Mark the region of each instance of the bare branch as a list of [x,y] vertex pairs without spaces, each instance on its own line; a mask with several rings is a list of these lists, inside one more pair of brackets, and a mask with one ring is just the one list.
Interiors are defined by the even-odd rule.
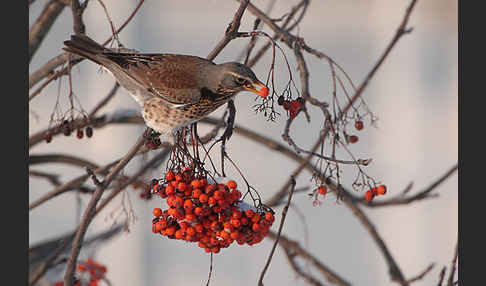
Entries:
[[29,170],[29,176],[45,178],[46,179],[52,184],[56,186],[57,186],[61,184],[58,178],[59,176],[60,175],[52,174],[48,173],[34,170]]
[[111,182],[136,154],[145,141],[145,136],[141,135],[135,144],[125,156],[110,172],[103,182],[97,188],[85,211],[80,225],[74,238],[72,252],[71,250],[71,255],[68,261],[67,268],[64,278],[64,285],[74,285],[74,273],[78,257],[83,241],[85,233],[95,214],[96,206],[104,191]]
[[403,286],[405,286],[409,284],[402,273],[397,263],[391,254],[382,238],[378,233],[375,227],[372,223],[364,213],[352,200],[346,199],[347,193],[342,191],[343,200],[346,205],[354,214],[365,228],[370,234],[381,251],[384,256],[389,268],[389,273],[391,277],[392,281],[396,282]]
[[304,272],[297,264],[295,260],[296,256],[291,249],[287,248],[284,248],[284,253],[285,253],[290,265],[297,274],[301,276],[310,284],[317,286],[322,286],[322,284],[318,280],[308,273]]
[[[337,285],[342,286],[350,286],[351,284],[343,279],[337,274],[330,269],[321,262],[310,253],[299,245],[296,241],[291,240],[282,234],[279,239],[279,244],[281,247],[291,249],[295,255],[297,255],[305,259],[310,261],[326,278],[330,282]],[[272,230],[268,235],[269,238],[274,239],[278,236]]]
[[284,208],[282,212],[282,216],[277,235],[275,238],[275,242],[273,245],[270,253],[266,263],[263,269],[259,280],[258,285],[263,286],[263,278],[269,266],[280,237],[283,226],[287,213],[291,200],[292,196],[294,192],[296,183],[294,178],[292,177],[291,176],[291,181],[292,181],[287,203]]
[[[45,202],[63,193],[73,189],[80,188],[81,184],[82,184],[89,178],[89,174],[85,174],[60,185],[59,185],[53,190],[47,193],[35,201],[29,204],[29,211],[40,205]],[[121,160],[117,160],[93,171],[96,173],[103,173],[110,168],[118,163]]]
[[458,257],[458,241],[457,241],[455,249],[454,256],[451,263],[449,277],[448,276],[447,286],[451,286],[455,283],[453,281],[456,269],[456,264]]
[[235,38],[236,38],[243,14],[249,3],[249,0],[242,0],[240,5],[234,16],[234,17],[231,23],[226,30],[224,38],[222,39],[208,56],[207,59],[210,60],[214,60],[214,59],[226,46],[229,42]]
[[77,34],[84,34],[85,32],[85,26],[82,20],[82,10],[80,7],[79,1],[77,0],[71,0],[71,7],[73,18],[73,31]]
[[32,26],[29,33],[29,63],[53,24],[57,18],[63,10],[65,6],[63,2],[56,0],[52,0],[48,3],[47,3],[40,15]]
[[32,155],[29,156],[29,165],[41,164],[52,163],[63,163],[84,168],[85,167],[89,167],[95,169],[99,168],[98,165],[85,159],[76,156],[65,154],[56,154],[52,153],[54,154]]
[[[353,197],[353,200],[362,202],[364,204],[369,207],[378,207],[399,205],[403,205],[411,203],[417,201],[430,198],[436,197],[436,195],[430,193],[438,187],[442,183],[448,178],[454,174],[458,169],[458,164],[456,164],[451,168],[443,175],[435,181],[428,187],[422,191],[419,192],[414,195],[408,197],[404,197],[402,195],[392,198],[386,200],[378,201],[366,202],[363,198],[359,198]],[[401,193],[403,194],[406,193],[407,189]]]

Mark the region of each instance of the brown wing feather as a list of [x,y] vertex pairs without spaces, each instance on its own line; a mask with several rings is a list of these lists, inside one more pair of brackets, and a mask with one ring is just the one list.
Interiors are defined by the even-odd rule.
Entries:
[[145,86],[152,92],[173,104],[183,105],[196,103],[200,100],[201,94],[197,80],[198,69],[202,64],[213,63],[199,57],[183,55],[161,54],[136,54],[104,53],[105,56],[126,70],[127,74]]

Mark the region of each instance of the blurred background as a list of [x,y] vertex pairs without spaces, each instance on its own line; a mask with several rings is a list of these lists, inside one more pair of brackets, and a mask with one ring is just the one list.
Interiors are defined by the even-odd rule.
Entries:
[[[447,0],[418,1],[409,22],[414,31],[400,40],[364,92],[363,98],[379,120],[374,128],[365,120],[365,129],[359,133],[359,143],[348,147],[359,158],[374,158],[364,172],[388,186],[388,197],[399,194],[413,181],[412,193],[423,190],[453,166],[458,161],[458,42],[457,1]],[[207,282],[210,256],[196,246],[155,235],[151,232],[152,209],[160,205],[162,200],[141,201],[136,192],[127,191],[110,204],[89,226],[88,235],[104,230],[125,217],[119,212],[123,205],[132,209],[135,217],[126,231],[97,250],[95,259],[108,267],[107,276],[113,285],[201,285]],[[409,1],[387,0],[333,0],[325,1],[313,0],[296,31],[310,46],[330,56],[348,73],[356,85],[360,84],[389,43],[402,19]],[[354,285],[392,285],[384,256],[354,215],[331,194],[315,208],[306,194],[295,195],[283,229],[284,234],[297,241],[325,264]],[[432,271],[415,285],[436,285],[441,267],[451,265],[458,235],[458,180],[456,173],[436,189],[439,197],[402,206],[365,209],[407,278],[417,275],[432,263],[437,263]],[[189,54],[206,57],[222,37],[239,5],[237,1],[218,0],[200,1],[146,1],[131,22],[118,36],[125,46],[139,51]],[[112,125],[95,131],[92,138],[79,140],[74,137],[57,136],[50,145],[42,143],[29,150],[30,154],[61,153],[81,156],[103,165],[124,155],[145,129],[140,125]],[[229,142],[228,152],[264,200],[269,199],[283,184],[298,164],[236,134]],[[274,241],[266,238],[262,243],[252,246],[232,246],[215,255],[210,285],[256,285]],[[79,221],[78,199],[84,211],[90,196],[67,193],[55,198],[29,212],[29,245],[75,230]],[[85,110],[90,111],[99,100],[109,92],[115,81],[110,74],[100,71],[97,65],[86,60],[72,69],[73,90]],[[29,134],[46,129],[57,99],[67,109],[68,81],[64,78],[51,84],[29,103]],[[264,116],[253,111],[255,96],[242,92],[235,99],[237,124],[286,144],[281,138],[285,122],[283,117],[269,123]],[[66,7],[30,63],[30,74],[62,51],[62,42],[72,35],[72,11]],[[326,62],[305,54],[310,73],[310,93],[324,102],[330,99],[331,84],[329,68]],[[264,281],[265,285],[307,285],[290,267],[282,250],[278,247]],[[87,35],[103,43],[112,33],[102,6],[91,0],[83,16]],[[317,138],[322,119],[318,112],[311,113],[312,124],[308,124],[302,115],[296,120],[292,134],[300,147],[309,148]],[[121,25],[137,5],[136,1],[103,0],[116,28]],[[109,113],[121,109],[138,109],[138,104],[121,88],[115,97],[100,113]],[[31,168],[59,174],[62,180],[68,180],[84,173],[83,169],[52,163]],[[218,63],[238,59],[249,39],[238,39],[231,42],[214,61]],[[47,181],[30,177],[29,203],[53,189]],[[279,18],[300,1],[277,0],[269,16]],[[282,57],[277,56],[276,87],[282,89],[288,77]],[[269,52],[253,69],[259,78],[265,79],[271,59]],[[36,0],[29,8],[30,27],[48,1]],[[349,188],[356,174],[355,167],[343,167],[343,185]],[[240,31],[251,31],[255,17],[246,10]],[[282,44],[296,79],[298,74],[292,52]],[[312,186],[308,172],[298,176],[297,186]],[[130,175],[143,161],[137,157],[123,171]],[[253,4],[264,10],[270,1],[254,0]],[[317,271],[311,270],[325,285],[329,284]],[[228,174],[243,183],[233,170],[228,170]],[[146,179],[161,177],[162,169]],[[225,110],[221,107],[213,116],[218,118]],[[276,219],[280,221],[282,207],[278,207]],[[210,128],[200,124],[201,133]],[[271,229],[277,230],[277,222]]]

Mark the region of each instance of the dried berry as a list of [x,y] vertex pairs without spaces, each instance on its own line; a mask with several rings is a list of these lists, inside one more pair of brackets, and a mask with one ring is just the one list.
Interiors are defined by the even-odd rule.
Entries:
[[350,143],[354,143],[358,142],[359,139],[358,136],[354,135],[352,135],[348,137],[349,144]]
[[82,139],[84,135],[84,134],[82,129],[78,129],[77,132],[76,136],[77,136],[78,139]]
[[46,143],[50,143],[52,140],[52,134],[51,132],[47,132],[45,136],[45,139]]
[[91,138],[93,134],[93,130],[92,127],[88,126],[85,131],[86,132],[86,136],[89,138]]

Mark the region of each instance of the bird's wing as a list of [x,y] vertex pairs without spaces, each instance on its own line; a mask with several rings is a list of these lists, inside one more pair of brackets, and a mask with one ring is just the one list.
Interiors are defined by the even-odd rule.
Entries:
[[176,106],[184,106],[198,102],[201,97],[201,87],[198,83],[198,74],[201,70],[202,65],[215,64],[199,57],[183,55],[163,54],[143,54],[111,53],[108,52],[103,55],[120,66],[128,75],[144,86],[151,92]]

